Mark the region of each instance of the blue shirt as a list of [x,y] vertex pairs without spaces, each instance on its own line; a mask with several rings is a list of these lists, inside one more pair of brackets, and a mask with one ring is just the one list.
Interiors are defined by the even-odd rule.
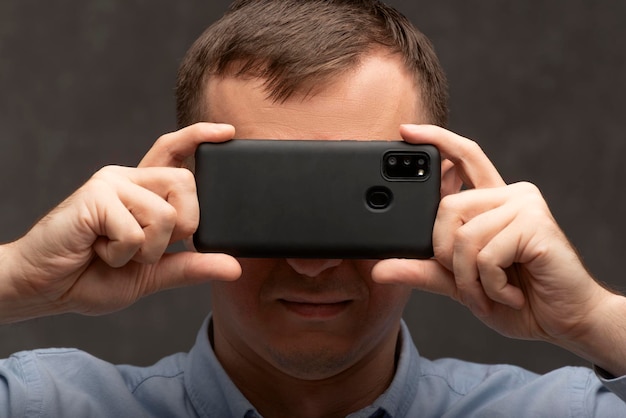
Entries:
[[[204,323],[190,352],[174,354],[149,367],[143,368],[125,365],[116,366],[95,358],[84,352],[71,349],[49,349],[18,353],[0,362],[0,417],[219,417],[254,418],[259,417],[254,408],[231,381],[214,355],[208,336],[209,317]],[[450,359],[430,361],[419,356],[405,324],[402,324],[401,347],[396,374],[389,388],[369,407],[354,413],[350,417],[518,417],[626,417],[626,377],[605,380],[589,369],[571,367],[560,369],[542,376],[509,365],[481,365]]]

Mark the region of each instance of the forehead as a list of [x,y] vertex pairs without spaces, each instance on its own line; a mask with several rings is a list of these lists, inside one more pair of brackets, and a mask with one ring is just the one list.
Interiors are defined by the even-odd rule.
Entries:
[[317,89],[310,95],[295,95],[283,102],[274,102],[268,98],[262,79],[256,78],[228,77],[210,78],[207,87],[207,99],[208,121],[230,123],[236,127],[236,138],[251,139],[400,139],[398,128],[401,123],[426,123],[426,114],[416,87],[413,75],[408,72],[398,57],[390,54],[376,53],[363,58],[359,66],[344,73]]

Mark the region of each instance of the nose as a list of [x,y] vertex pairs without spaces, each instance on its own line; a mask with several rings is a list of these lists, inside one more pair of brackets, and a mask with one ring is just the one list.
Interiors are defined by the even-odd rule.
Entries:
[[298,273],[310,277],[315,277],[319,275],[326,270],[338,266],[344,260],[338,259],[286,259],[287,263]]

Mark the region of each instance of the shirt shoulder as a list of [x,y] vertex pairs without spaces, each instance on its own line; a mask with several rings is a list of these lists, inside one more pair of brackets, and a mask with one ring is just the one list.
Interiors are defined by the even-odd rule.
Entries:
[[[421,358],[420,363],[420,375],[417,396],[413,405],[416,411],[425,404],[433,405],[433,416],[461,417],[466,416],[507,416],[514,410],[518,416],[541,417],[545,416],[574,417],[626,417],[626,405],[614,394],[604,387],[591,369],[578,367],[565,367],[546,374],[540,375],[512,365],[487,365],[467,362],[455,359],[443,359],[432,361]],[[425,393],[429,394],[430,401],[422,397]]]
[[[142,417],[151,416],[155,403],[146,402],[146,395],[142,388],[150,385],[151,397],[162,400],[174,399],[171,395],[184,392],[182,381],[184,355],[180,354],[168,357],[149,367],[116,366],[82,351],[74,349],[45,349],[17,353],[8,358],[0,361],[0,416],[23,416],[27,417],[90,416],[96,417],[115,416],[123,417],[130,416]],[[176,397],[177,403],[181,403],[182,397]]]

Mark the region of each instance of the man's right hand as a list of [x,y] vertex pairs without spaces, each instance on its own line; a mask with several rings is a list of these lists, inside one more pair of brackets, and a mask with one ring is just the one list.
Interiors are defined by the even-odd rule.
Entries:
[[138,168],[112,166],[103,168],[73,194],[42,219],[21,239],[0,247],[0,324],[53,314],[71,312],[93,315],[108,313],[124,308],[143,296],[165,289],[196,284],[211,280],[236,280],[242,272],[236,259],[223,254],[201,254],[193,252],[165,253],[169,244],[191,237],[199,223],[199,210],[193,174],[181,165],[201,142],[220,142],[228,140],[234,135],[233,126],[201,123],[161,137],[146,155]]

